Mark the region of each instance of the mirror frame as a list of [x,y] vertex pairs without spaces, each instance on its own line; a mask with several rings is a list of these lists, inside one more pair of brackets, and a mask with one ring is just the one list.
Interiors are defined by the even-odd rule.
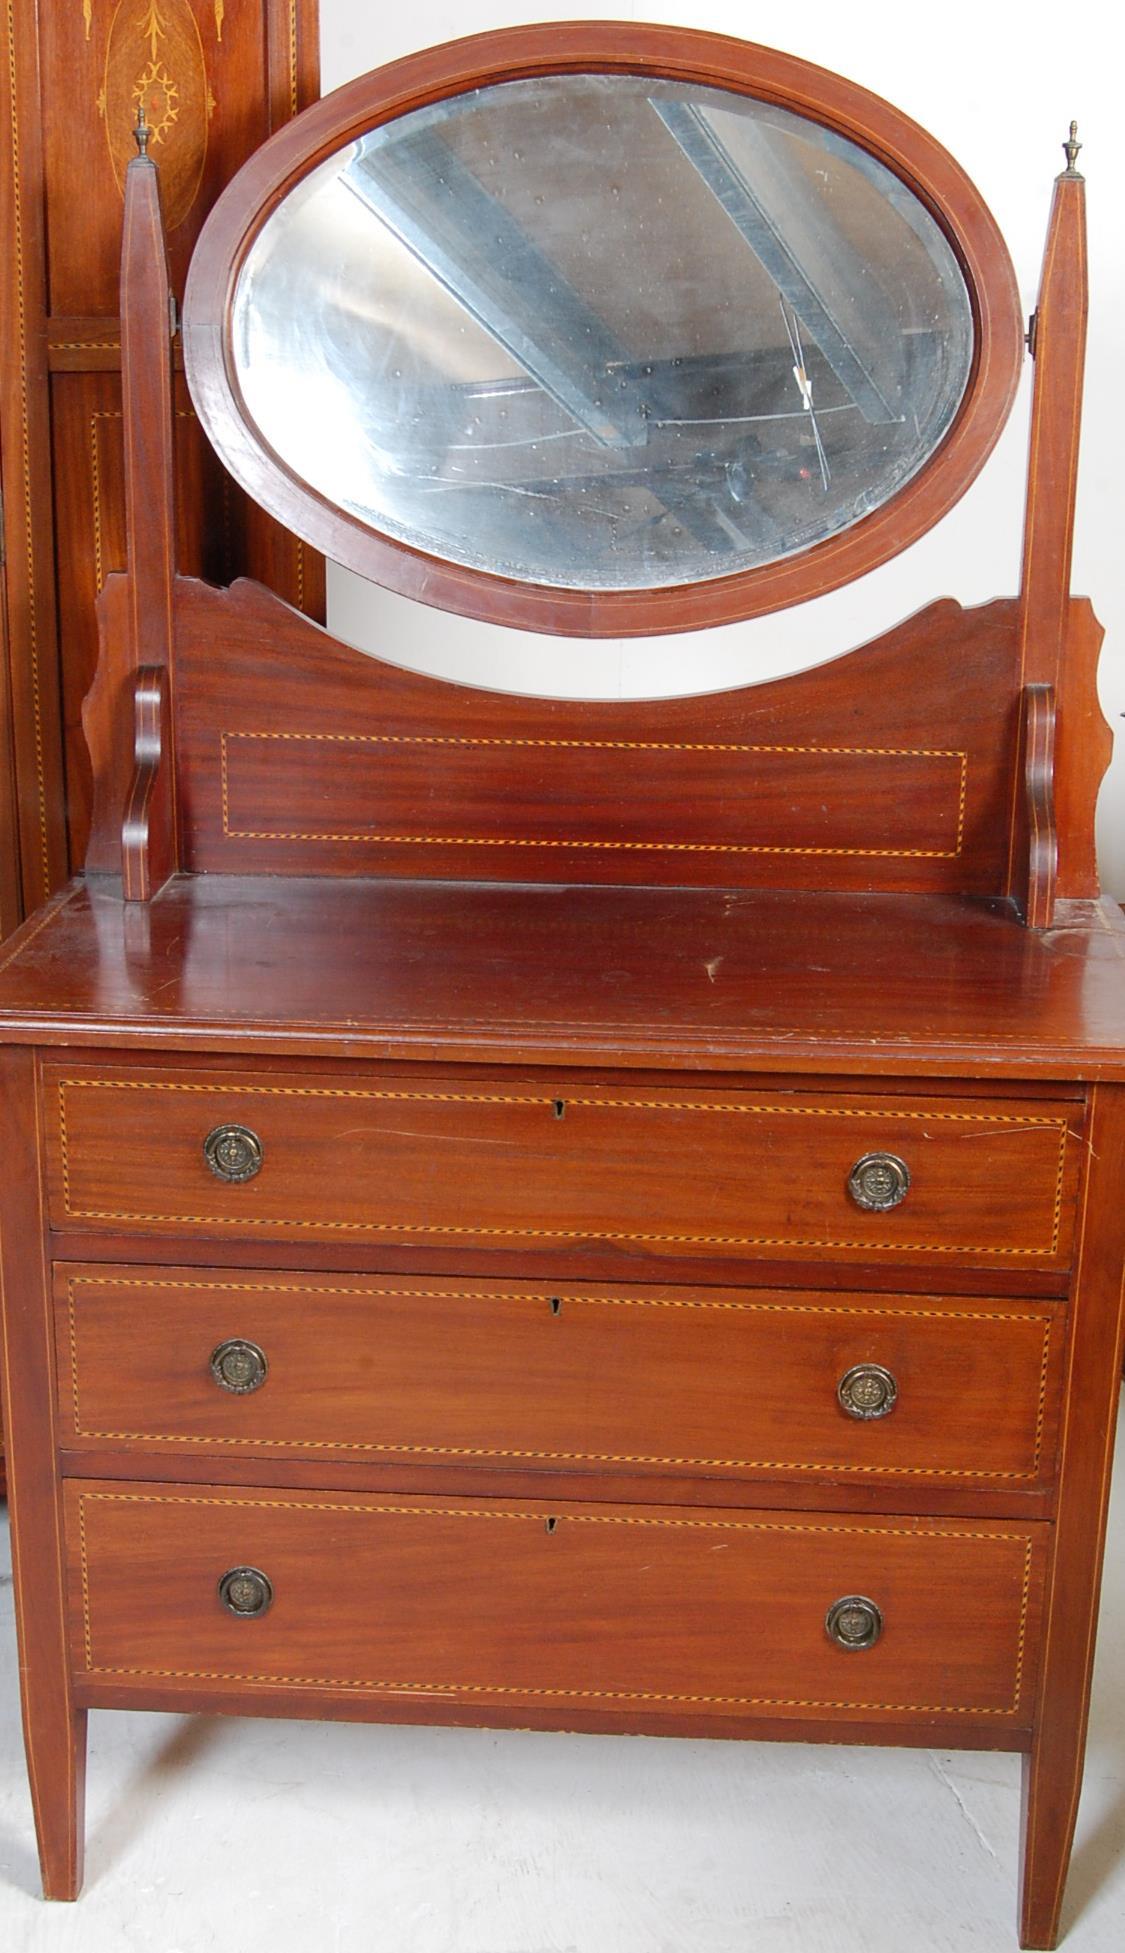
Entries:
[[[327,557],[404,596],[478,619],[533,631],[588,637],[655,635],[725,624],[775,611],[832,591],[897,555],[933,526],[970,487],[1000,435],[1016,392],[1024,349],[1023,321],[1014,270],[995,222],[967,175],[934,138],[880,98],[828,71],[778,51],[709,32],[625,23],[572,22],[523,27],[468,37],[403,58],[345,85],[284,126],[244,166],[212,209],[193,257],[184,304],[183,339],[188,385],[202,425],[221,458],[242,487],[274,517]],[[241,265],[264,223],[301,178],[364,132],[440,100],[503,81],[577,72],[624,73],[700,84],[762,99],[828,127],[866,150],[901,179],[937,221],[954,250],[969,292],[975,348],[966,390],[952,424],[922,467],[890,499],[853,525],[796,554],[721,577],[655,589],[587,590],[519,581],[438,558],[371,528],[302,481],[265,442],[244,405],[233,367],[230,340],[231,304]]]

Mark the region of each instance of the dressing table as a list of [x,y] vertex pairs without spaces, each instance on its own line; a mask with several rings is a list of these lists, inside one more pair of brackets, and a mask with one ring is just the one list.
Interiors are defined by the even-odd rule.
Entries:
[[1110,743],[1094,690],[1100,628],[1069,586],[1085,314],[1084,191],[1072,130],[1030,330],[997,227],[961,168],[923,131],[863,89],[788,56],[706,33],[590,22],[510,30],[410,56],[335,93],[274,135],[226,190],[199,241],[183,312],[184,357],[197,413],[228,469],[298,536],[391,589],[455,613],[563,636],[654,637],[767,614],[858,578],[923,534],[967,489],[1002,431],[1029,338],[1036,370],[1021,590],[972,610],[946,598],[817,670],[711,695],[592,702],[455,685],[351,649],[251,581],[216,590],[175,569],[171,329],[156,168],[142,121],[126,187],[122,287],[129,562],[100,598],[101,664],[84,714],[96,790],[87,872],[23,927],[0,956],[0,1255],[16,1594],[28,1760],[46,1896],[78,1896],[87,1710],[121,1708],[1017,1750],[1024,1760],[1021,1944],[1054,1946],[1081,1776],[1122,1336],[1125,1155],[1125,928],[1097,886],[1092,814]]

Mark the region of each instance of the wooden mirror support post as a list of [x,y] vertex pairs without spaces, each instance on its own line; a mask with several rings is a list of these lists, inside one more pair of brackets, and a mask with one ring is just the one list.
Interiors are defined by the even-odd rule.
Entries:
[[[1066,149],[1068,166],[1056,181],[1037,307],[1029,323],[1028,344],[1036,363],[1020,598],[1021,677],[1022,681],[1021,758],[1024,792],[1018,820],[1014,820],[1011,889],[1029,926],[1047,928],[1053,919],[1061,840],[1063,885],[1068,895],[1098,894],[1091,802],[1110,759],[1111,741],[1087,695],[1084,706],[1072,693],[1075,671],[1084,669],[1089,688],[1102,636],[1088,608],[1071,597],[1070,589],[1088,298],[1084,180],[1077,168],[1076,124],[1072,124]],[[1056,795],[1056,735],[1059,742]]]
[[[1073,147],[1057,184],[1033,342],[1036,370],[1021,593],[969,611],[945,599],[820,670],[708,696],[593,703],[463,688],[356,652],[251,581],[218,590],[175,571],[168,291],[156,180],[142,131],[126,186],[123,296],[129,568],[101,596],[101,661],[85,718],[96,783],[88,872],[23,927],[0,955],[0,1116],[11,1147],[0,1195],[5,1397],[26,1742],[46,1895],[78,1896],[87,1710],[120,1708],[1015,1750],[1024,1758],[1022,1945],[1054,1946],[1081,1779],[1122,1342],[1125,1154],[1125,925],[1097,888],[1092,815],[1110,743],[1095,697],[1099,626],[1069,589],[1085,308],[1083,193]],[[191,382],[215,406],[223,301],[248,236],[336,142],[504,74],[636,72],[808,105],[963,224],[981,361],[992,347],[991,436],[969,380],[978,467],[1015,384],[1011,272],[987,214],[951,160],[887,106],[786,56],[687,31],[589,24],[521,29],[412,57],[313,108],[257,155],[203,234],[184,323]],[[776,590],[777,565],[707,584],[635,592],[615,611],[593,592],[545,593],[374,538],[418,596],[548,630],[681,629]],[[911,488],[910,533],[936,518],[953,463],[939,452]],[[789,573],[813,594],[834,540]],[[245,437],[215,408],[212,438]]]
[[148,153],[149,133],[142,104],[135,134],[139,151],[126,170],[121,289],[122,355],[128,382],[123,393],[127,571],[108,577],[99,600],[101,651],[95,684],[85,702],[83,720],[94,773],[92,822],[86,873],[120,875],[125,900],[150,900],[178,866],[171,679],[173,660],[176,525],[172,388],[172,345],[177,322],[166,257],[157,167]]

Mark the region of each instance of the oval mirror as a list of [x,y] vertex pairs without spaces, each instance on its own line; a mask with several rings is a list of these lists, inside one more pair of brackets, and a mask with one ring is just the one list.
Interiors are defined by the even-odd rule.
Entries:
[[[335,558],[396,587],[457,609],[550,630],[650,631],[715,621],[714,588],[724,617],[742,616],[830,588],[914,539],[967,485],[1004,420],[1016,361],[975,440],[951,442],[980,388],[984,305],[955,225],[854,134],[826,123],[802,63],[805,111],[759,95],[654,73],[544,72],[448,91],[313,152],[280,197],[242,223],[211,219],[188,296],[186,335],[193,392],[212,437],[259,500]],[[934,466],[951,446],[958,462],[949,480]],[[1000,298],[1011,271],[996,239]],[[915,491],[895,534],[886,517]],[[416,567],[429,562],[451,572],[434,583]]]

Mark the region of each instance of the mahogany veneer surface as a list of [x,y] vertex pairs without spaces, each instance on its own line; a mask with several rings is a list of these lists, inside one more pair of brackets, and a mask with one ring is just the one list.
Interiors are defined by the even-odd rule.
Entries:
[[613,1065],[897,1074],[905,1068],[939,1077],[1125,1078],[1125,919],[1110,901],[1062,902],[1053,929],[1039,934],[1020,927],[1009,902],[954,897],[348,881],[178,876],[145,907],[123,906],[116,893],[78,881],[0,954],[0,1028],[8,1041],[269,1052],[447,1058],[476,1064],[499,1052],[510,1062],[560,1059]]
[[[746,1511],[719,1516],[666,1508],[505,1501],[276,1493],[86,1481],[66,1488],[73,1661],[84,1681],[190,1690],[197,1683],[238,1694],[266,1687],[364,1693],[419,1702],[546,1703],[563,1727],[585,1704],[633,1708],[638,1726],[657,1730],[665,1717],[753,1711],[784,1716],[827,1710],[843,1719],[917,1715],[951,1723],[994,1718],[1015,1729],[1029,1717],[1046,1532],[1042,1526],[815,1517]],[[825,1612],[835,1599],[870,1594],[884,1614],[884,1633],[868,1651],[841,1651],[824,1635]],[[235,1619],[222,1607],[217,1583],[240,1564],[266,1571],[275,1599],[262,1617]]]
[[[621,1247],[654,1263],[689,1251],[738,1260],[778,1251],[801,1261],[830,1251],[842,1259],[954,1257],[979,1265],[1001,1257],[1061,1270],[1069,1264],[1082,1109],[1042,1099],[896,1097],[891,1104],[860,1087],[826,1093],[604,1083],[559,1087],[556,1077],[485,1077],[466,1083],[438,1070],[416,1077],[353,1067],[346,1081],[316,1071],[230,1072],[206,1078],[190,1067],[142,1069],[64,1063],[45,1067],[43,1088],[52,1222],[56,1230],[134,1228],[152,1233],[330,1241],[344,1235],[371,1245]],[[912,1179],[904,1200],[890,1212],[864,1212],[848,1194],[849,1173],[861,1158],[878,1150],[904,1160]],[[217,1180],[203,1156],[207,1134],[228,1122],[252,1129],[263,1145],[262,1165],[252,1179],[234,1185]]]
[[[400,1280],[250,1270],[62,1264],[55,1266],[60,1440],[76,1452],[113,1446],[133,1453],[133,1469],[169,1468],[168,1454],[310,1461],[337,1468],[357,1462],[576,1471],[604,1470],[830,1483],[846,1480],[1024,1492],[1051,1485],[1065,1319],[1059,1304],[995,1298],[960,1301],[933,1296],[498,1282],[417,1277]],[[882,1365],[894,1376],[899,1396],[891,1414],[865,1422],[845,1414],[836,1395],[839,1380],[857,1363]],[[210,1353],[231,1337],[253,1341],[267,1359],[266,1381],[248,1395],[231,1395],[211,1375]]]
[[[127,568],[101,594],[99,672],[84,712],[94,783],[89,884],[71,887],[0,952],[0,1120],[11,1137],[0,1234],[5,1410],[12,1431],[13,1539],[29,1770],[46,1894],[74,1898],[80,1886],[86,1709],[99,1706],[1006,1747],[1026,1751],[1022,1943],[1053,1946],[1079,1791],[1122,1339],[1125,1143],[1125,922],[1096,896],[1092,812],[1109,745],[1096,705],[1097,621],[1069,587],[1085,294],[1081,180],[1071,164],[1057,183],[1039,309],[1024,573],[1020,597],[968,613],[944,601],[820,671],[711,699],[588,704],[477,694],[361,657],[252,584],[219,593],[176,574],[167,270],[152,159],[128,168],[123,291]],[[998,431],[1019,350],[1011,266],[954,165],[878,102],[859,134],[950,219],[976,298],[975,461]],[[730,62],[734,45],[668,29],[540,27],[407,60],[390,79],[414,105],[479,78],[555,65]],[[484,614],[559,629],[682,629],[745,612],[738,578],[604,602],[490,580]],[[849,574],[938,515],[966,416],[907,493],[857,525]],[[364,83],[256,160],[243,188],[316,161],[322,137],[371,101]],[[827,589],[843,563],[834,543],[766,571],[754,608]],[[763,75],[847,131],[854,103],[845,85],[765,55]],[[260,1135],[261,1170],[231,1186],[204,1162],[207,1133],[234,1120]],[[855,1363],[890,1369],[900,1391],[892,1414],[859,1424],[836,1395]],[[907,1163],[906,1199],[873,1213],[847,1187],[865,1151]],[[261,1388],[234,1398],[210,1371],[219,1341],[256,1340],[269,1362]],[[192,279],[221,321],[236,193],[208,234]],[[464,575],[407,553],[403,587],[462,609]],[[220,1582],[235,1567],[262,1568],[273,1600],[255,1619],[226,1611]]]

